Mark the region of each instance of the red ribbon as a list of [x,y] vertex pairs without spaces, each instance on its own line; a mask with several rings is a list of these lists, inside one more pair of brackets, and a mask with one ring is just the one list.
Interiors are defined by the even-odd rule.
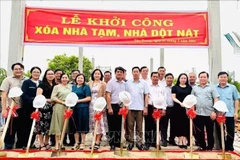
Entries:
[[189,108],[191,109],[187,110],[187,114],[190,119],[194,119],[196,116],[197,115],[193,108]]
[[152,115],[155,120],[158,119],[162,118],[161,117],[161,110],[155,109],[154,110]]
[[65,109],[64,112],[64,119],[68,119],[72,116],[73,112],[73,110],[71,110]]
[[[16,105],[14,106],[13,106],[11,115],[13,116],[11,117],[18,117],[18,115],[16,111],[19,107]],[[10,110],[10,107],[8,107],[7,110],[3,116],[5,118],[7,118],[8,115]]]
[[102,115],[101,111],[100,113],[96,113],[94,116],[94,120],[96,121],[101,120]]
[[118,114],[123,116],[125,120],[128,113],[128,108],[120,108],[119,112],[118,113]]
[[220,115],[222,116],[218,115],[216,119],[216,121],[220,124],[221,123],[225,123],[226,119],[225,115]]
[[34,111],[31,115],[31,119],[35,119],[36,121],[40,121],[40,112],[38,111]]

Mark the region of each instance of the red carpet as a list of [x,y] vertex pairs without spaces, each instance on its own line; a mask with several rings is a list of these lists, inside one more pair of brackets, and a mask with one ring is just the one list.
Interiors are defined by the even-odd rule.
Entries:
[[[31,160],[38,160],[55,159],[78,160],[93,160],[97,159],[112,160],[125,160],[129,159],[134,160],[142,160],[157,159],[161,160],[162,159],[167,159],[165,158],[153,158],[155,157],[149,158],[136,158],[132,157],[130,158],[126,157],[116,158],[90,158],[76,157],[72,158],[64,157],[27,157],[19,158],[21,157],[9,157],[9,154],[12,153],[25,153],[25,151],[23,150],[9,150],[4,152],[8,154],[8,157],[4,157],[0,158],[0,159],[11,160],[26,160],[24,159]],[[186,151],[172,150],[164,150],[164,152],[169,153],[186,153]],[[68,150],[63,152],[70,153],[74,153],[72,152],[79,153],[88,153],[91,151],[80,151],[76,152],[77,151],[75,151]],[[148,154],[151,153],[147,151],[143,151],[133,150],[135,151],[131,151],[130,154],[139,152]],[[226,152],[233,155],[234,155],[240,160],[240,154],[235,152]],[[95,152],[96,153],[111,153],[111,151],[107,150],[104,150]],[[42,151],[32,150],[31,149],[30,153],[35,153],[44,152]],[[184,158],[166,158],[169,160],[179,160]],[[212,151],[211,153],[221,153],[221,151]],[[204,151],[200,152],[196,152],[199,153],[204,153]],[[44,151],[46,153],[47,152],[52,152],[50,151]],[[209,157],[209,160],[213,160],[212,158],[210,159]],[[3,153],[3,151],[1,152]],[[211,152],[207,152],[209,153]],[[217,159],[216,157],[215,159]],[[234,159],[236,159],[235,157]]]

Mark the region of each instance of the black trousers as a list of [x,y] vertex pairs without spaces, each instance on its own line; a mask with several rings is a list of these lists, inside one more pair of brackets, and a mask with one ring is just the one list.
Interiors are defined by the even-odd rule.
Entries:
[[[199,146],[204,149],[211,150],[213,149],[214,143],[213,131],[214,127],[214,122],[215,121],[211,120],[210,116],[201,116],[197,115],[195,119],[195,124],[198,129],[196,130],[196,134],[198,142],[199,142]],[[206,146],[205,138],[204,127],[206,127],[207,137],[207,141],[208,145]]]
[[167,107],[166,111],[166,115],[161,118],[160,124],[161,136],[162,142],[167,142],[167,133],[169,121],[170,119],[170,134],[169,141],[174,141],[175,136],[174,133],[174,119],[173,121],[174,117],[172,115],[173,107]]
[[4,141],[5,144],[4,149],[13,149],[14,144],[15,140],[15,135],[17,135],[16,149],[17,148],[21,148],[26,145],[25,144],[24,141],[25,143],[26,136],[24,132],[25,132],[25,128],[24,128],[23,124],[25,124],[24,119],[24,111],[22,108],[18,109],[17,110],[18,117],[12,117],[9,124]]
[[[29,138],[32,125],[33,119],[31,119],[31,115],[33,111],[34,113],[35,109],[31,108],[33,109],[24,109],[24,115],[23,120],[24,118],[24,124],[21,125],[24,126],[24,130],[19,132],[23,132],[24,136],[23,138],[22,136],[24,143],[23,142],[25,148],[26,146],[27,148],[28,138]],[[36,137],[36,133],[33,133],[31,144],[31,146],[32,146],[34,142]]]
[[156,146],[156,124],[155,120],[152,116],[154,108],[152,105],[148,105],[148,115],[144,116],[145,122],[145,144],[153,146]]
[[[225,150],[229,151],[233,151],[234,150],[233,146],[234,138],[234,130],[235,126],[233,125],[235,125],[234,118],[232,117],[226,117],[226,124],[225,122],[226,127],[227,135],[223,137],[225,137]],[[217,135],[220,143],[220,147],[222,150],[221,138],[221,134],[220,125],[216,122],[217,123],[216,127]],[[225,131],[224,132],[225,134]]]
[[120,107],[118,104],[112,104],[113,114],[111,115],[107,114],[108,123],[109,131],[108,135],[109,139],[109,145],[111,146],[120,147],[121,134],[121,130],[122,116],[118,114]]

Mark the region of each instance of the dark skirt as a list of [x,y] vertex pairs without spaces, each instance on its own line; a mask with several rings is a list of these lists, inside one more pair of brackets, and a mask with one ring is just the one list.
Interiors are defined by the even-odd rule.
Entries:
[[190,122],[188,117],[186,113],[186,108],[182,107],[178,104],[175,104],[173,108],[173,111],[172,112],[174,124],[175,124],[174,131],[175,136],[180,137],[180,136],[189,137],[190,127]]
[[51,122],[53,107],[52,109],[53,105],[49,103],[45,103],[47,104],[42,108],[38,110],[40,110],[40,121],[36,123],[36,130],[37,134],[42,134],[42,135],[46,134],[50,133],[49,132]]
[[69,133],[73,134],[77,132],[80,133],[85,133],[85,134],[89,132],[89,108],[87,107],[77,107],[79,108],[74,108],[73,111],[73,115],[70,117],[69,122]]

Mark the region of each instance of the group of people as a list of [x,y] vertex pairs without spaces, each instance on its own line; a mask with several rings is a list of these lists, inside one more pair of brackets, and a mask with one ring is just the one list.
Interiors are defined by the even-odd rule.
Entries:
[[[31,114],[34,110],[33,101],[36,95],[44,95],[47,100],[46,105],[41,109],[40,120],[36,125],[35,132],[39,139],[40,143],[39,150],[46,150],[51,149],[49,142],[55,145],[55,149],[59,149],[59,141],[61,137],[67,135],[61,135],[64,119],[64,111],[67,107],[65,104],[65,99],[70,92],[74,92],[79,97],[76,105],[73,109],[73,114],[70,118],[67,132],[72,146],[72,150],[82,150],[86,148],[85,144],[86,134],[94,132],[94,127],[95,121],[94,116],[95,112],[93,107],[95,100],[99,97],[104,97],[107,102],[107,106],[102,112],[102,116],[96,132],[96,137],[94,149],[99,149],[103,136],[107,135],[110,149],[114,151],[116,147],[120,147],[122,116],[118,114],[122,104],[119,98],[119,93],[123,91],[129,92],[131,96],[131,102],[128,108],[128,113],[125,126],[126,134],[124,135],[128,143],[127,149],[132,150],[135,143],[138,150],[149,150],[150,147],[156,147],[156,122],[152,115],[154,111],[154,97],[163,96],[165,101],[160,123],[161,145],[165,148],[168,144],[177,145],[181,148],[187,148],[189,141],[189,121],[183,101],[186,96],[191,94],[197,97],[197,103],[194,107],[197,115],[194,121],[194,134],[196,142],[199,146],[198,150],[212,150],[214,145],[213,128],[216,123],[218,137],[221,138],[219,126],[215,121],[218,112],[212,107],[216,101],[221,100],[226,103],[229,111],[226,114],[226,150],[233,151],[234,129],[234,121],[238,119],[239,94],[235,86],[228,84],[228,72],[219,72],[218,77],[219,83],[215,85],[209,85],[209,74],[205,71],[198,73],[199,84],[196,83],[197,77],[195,73],[186,74],[182,73],[178,76],[176,84],[173,84],[174,78],[173,73],[166,73],[165,67],[160,67],[148,77],[148,68],[144,66],[140,68],[136,66],[132,68],[132,79],[126,80],[126,70],[122,67],[116,67],[114,71],[115,76],[113,79],[110,71],[103,72],[99,69],[92,70],[91,79],[88,83],[83,73],[78,70],[73,70],[70,77],[60,69],[55,70],[47,69],[44,74],[42,80],[40,80],[41,70],[39,67],[34,67],[30,70],[31,76],[28,78],[24,77],[24,66],[20,63],[16,63],[12,65],[13,75],[6,78],[3,82],[0,89],[2,93],[2,115],[6,117],[7,111],[11,102],[7,95],[12,87],[20,87],[23,93],[19,99],[15,99],[15,103],[19,106],[16,112],[18,116],[11,118],[11,122],[4,141],[6,150],[14,148],[15,138],[15,134],[17,134],[17,139],[15,148],[21,148],[26,147],[32,123]],[[170,135],[166,134],[170,123]],[[207,146],[205,139],[205,129],[207,133]]]

